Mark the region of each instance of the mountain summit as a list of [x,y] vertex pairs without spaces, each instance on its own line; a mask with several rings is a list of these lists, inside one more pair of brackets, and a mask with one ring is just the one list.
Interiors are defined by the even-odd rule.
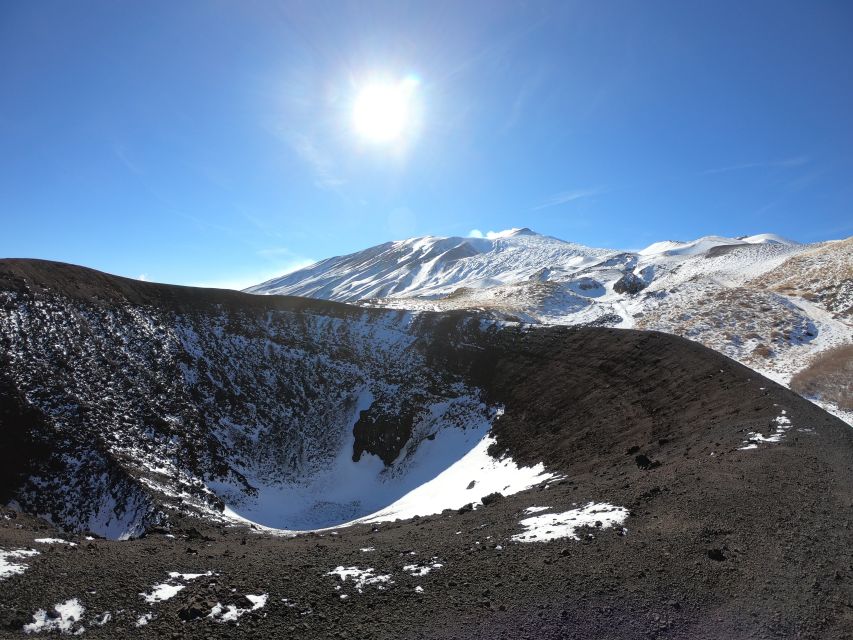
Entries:
[[526,227],[489,234],[488,238],[427,236],[385,243],[353,254],[327,259],[300,270],[246,289],[250,293],[296,295],[344,301],[354,301],[375,298],[412,296],[431,297],[449,294],[461,286],[481,288],[510,283],[529,278],[545,266],[561,274],[567,275],[586,265],[590,265],[616,252],[606,249],[597,249],[539,234]]

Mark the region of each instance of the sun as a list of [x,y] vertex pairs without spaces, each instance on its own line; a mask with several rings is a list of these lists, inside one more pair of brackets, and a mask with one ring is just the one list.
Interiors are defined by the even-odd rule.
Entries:
[[354,129],[358,136],[368,142],[379,144],[395,142],[405,137],[414,124],[416,95],[419,82],[414,76],[408,76],[398,82],[372,82],[363,87],[358,94],[353,105],[352,118]]

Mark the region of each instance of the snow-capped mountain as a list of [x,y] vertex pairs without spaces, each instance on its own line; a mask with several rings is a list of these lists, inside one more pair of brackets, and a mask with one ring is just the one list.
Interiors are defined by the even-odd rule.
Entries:
[[[604,265],[608,258],[623,255],[633,258],[651,256],[683,256],[699,254],[720,246],[771,244],[792,247],[798,244],[770,233],[740,238],[709,236],[690,242],[669,241],[657,242],[635,254],[610,249],[594,248],[539,234],[527,228],[516,228],[493,234],[488,238],[427,236],[385,243],[356,253],[324,260],[302,269],[248,288],[245,292],[261,294],[295,295],[342,301],[357,301],[375,298],[434,298],[449,294],[461,287],[481,289],[533,279],[540,281],[560,281],[591,267]],[[646,263],[657,262],[647,258]]]
[[375,298],[415,296],[420,297],[435,297],[449,294],[460,287],[485,288],[538,277],[545,265],[555,270],[551,277],[565,276],[616,252],[610,250],[592,248],[537,234],[526,228],[508,230],[490,238],[435,237],[431,236],[386,243],[360,252],[319,262],[306,268],[246,289],[249,293],[295,295],[343,301],[355,301]]
[[[350,255],[332,258],[246,290],[252,293],[308,296],[390,308],[440,311],[457,309],[476,310],[498,320],[537,324],[594,325],[660,330],[697,340],[785,384],[822,354],[853,341],[853,239],[803,245],[769,233],[736,238],[708,236],[691,241],[661,241],[635,252],[592,248],[535,233],[529,229],[513,229],[496,235],[493,239],[430,236],[387,243]],[[840,414],[849,421],[853,415]]]

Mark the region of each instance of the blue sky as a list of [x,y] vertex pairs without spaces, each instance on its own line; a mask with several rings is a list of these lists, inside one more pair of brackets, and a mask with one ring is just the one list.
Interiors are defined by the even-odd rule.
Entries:
[[[523,226],[565,239],[603,247],[639,248],[657,240],[774,232],[805,242],[853,235],[853,4],[845,1],[485,2],[90,2],[0,2],[0,255],[63,260],[133,277],[187,284],[246,286],[310,261],[413,235],[453,235]],[[417,77],[416,110],[404,140],[389,145],[366,142],[353,131],[352,105],[365,85],[377,78]]]

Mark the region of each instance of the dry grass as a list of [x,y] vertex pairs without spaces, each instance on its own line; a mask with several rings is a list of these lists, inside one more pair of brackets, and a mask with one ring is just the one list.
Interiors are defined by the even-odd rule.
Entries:
[[772,351],[767,345],[763,344],[759,344],[753,349],[752,354],[753,356],[765,358],[770,358],[772,355]]
[[831,402],[844,411],[853,411],[853,345],[844,345],[820,353],[808,366],[793,377],[790,385],[791,389],[805,396],[817,397],[826,402]]
[[825,243],[814,249],[790,258],[777,267],[752,280],[752,285],[776,291],[786,295],[797,296],[818,304],[842,318],[853,317],[853,250],[853,237],[841,241]]

